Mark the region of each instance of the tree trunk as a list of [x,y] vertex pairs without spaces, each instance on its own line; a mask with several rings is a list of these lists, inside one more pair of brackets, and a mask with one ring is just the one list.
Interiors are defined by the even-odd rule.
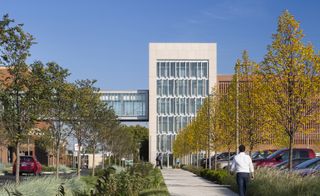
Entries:
[[20,180],[19,182],[20,176],[20,143],[19,140],[16,144],[16,170],[15,174],[16,176],[15,181],[16,179],[16,184],[19,184]]
[[57,145],[56,150],[56,176],[58,179],[59,175],[59,169],[60,161],[59,163],[60,157],[60,149],[59,145]]
[[228,167],[227,169],[229,172],[230,168],[230,148],[228,148],[228,163],[227,167]]
[[77,153],[78,157],[77,174],[78,178],[80,178],[80,174],[81,162],[81,151],[80,153],[81,144],[78,143],[78,155]]
[[289,171],[293,170],[292,169],[292,165],[293,153],[293,134],[291,134],[290,137],[289,152]]
[[199,166],[199,152],[197,150],[197,162],[196,165],[198,169]]
[[215,151],[215,155],[214,166],[214,170],[217,170],[217,151]]
[[93,161],[92,172],[92,176],[96,175],[95,174],[95,145],[93,145]]

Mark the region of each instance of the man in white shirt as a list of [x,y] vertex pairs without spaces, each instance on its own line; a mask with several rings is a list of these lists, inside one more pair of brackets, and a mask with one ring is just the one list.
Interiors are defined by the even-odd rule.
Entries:
[[241,144],[239,147],[239,151],[240,153],[235,156],[232,162],[231,167],[231,172],[235,172],[236,174],[236,178],[239,190],[239,194],[240,196],[244,196],[246,193],[248,182],[249,184],[250,174],[252,179],[254,178],[254,168],[252,162],[251,157],[245,154],[245,146]]

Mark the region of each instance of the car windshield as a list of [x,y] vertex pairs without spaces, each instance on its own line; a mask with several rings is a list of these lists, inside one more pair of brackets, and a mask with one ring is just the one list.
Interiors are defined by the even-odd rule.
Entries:
[[300,164],[295,167],[297,169],[302,169],[307,168],[311,165],[313,165],[313,163],[318,162],[320,161],[320,158],[314,158],[316,159],[311,159]]
[[34,160],[33,159],[32,157],[20,157],[20,161],[30,162]]
[[274,158],[284,151],[283,149],[279,150],[278,150],[266,157],[266,159],[273,159]]

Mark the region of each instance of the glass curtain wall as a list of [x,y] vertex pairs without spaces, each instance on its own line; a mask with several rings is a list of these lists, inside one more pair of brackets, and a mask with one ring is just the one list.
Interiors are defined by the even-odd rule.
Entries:
[[[172,159],[172,152],[173,142],[177,133],[189,123],[193,119],[204,100],[209,94],[208,79],[209,68],[207,60],[172,60],[160,61],[157,61],[157,151],[162,153],[168,156],[164,156],[164,163]],[[168,165],[172,165],[172,161],[171,161]]]
[[148,98],[148,94],[146,93],[106,93],[101,96],[101,100],[106,102],[108,105],[114,109],[116,115],[120,117],[146,117],[147,119],[147,106],[146,102]]

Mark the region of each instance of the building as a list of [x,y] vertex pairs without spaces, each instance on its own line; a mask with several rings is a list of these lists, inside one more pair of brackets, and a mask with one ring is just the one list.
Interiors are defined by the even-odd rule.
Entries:
[[[320,152],[320,124],[314,121],[307,124],[304,128],[307,129],[312,128],[315,130],[314,131],[307,134],[301,132],[297,132],[294,139],[294,147],[299,148],[311,148],[315,150],[316,152]],[[231,83],[233,75],[231,74],[227,74],[225,75],[218,75],[217,78],[218,88],[220,93],[224,94],[228,92],[228,88]],[[271,149],[275,149],[279,148],[277,145],[276,147],[272,141],[270,142],[258,145],[256,149],[255,150]],[[240,87],[240,92],[241,90],[241,85]]]
[[133,91],[103,91],[99,92],[101,93],[100,99],[108,104],[108,106],[112,107],[115,112],[115,113],[120,121],[148,121],[148,115],[149,111],[148,98],[149,91],[147,90],[135,90]]
[[195,117],[198,110],[206,97],[210,94],[210,90],[216,85],[217,65],[217,52],[215,43],[150,43],[149,46],[149,162],[154,163],[158,153],[163,153],[163,164],[168,166],[174,164],[174,158],[172,154],[172,145],[178,132],[190,122]]

